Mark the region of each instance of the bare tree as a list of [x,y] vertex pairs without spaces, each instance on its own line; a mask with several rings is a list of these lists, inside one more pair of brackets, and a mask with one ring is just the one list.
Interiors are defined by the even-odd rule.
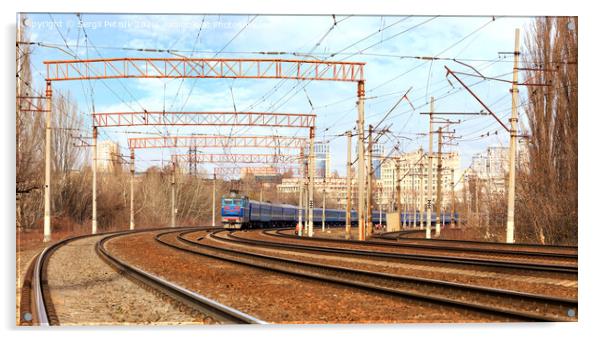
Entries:
[[535,240],[541,243],[558,243],[577,244],[577,212],[578,132],[577,43],[577,17],[543,17],[535,20],[526,42],[526,53],[522,60],[531,70],[525,71],[528,82],[546,84],[545,87],[528,86],[528,99],[525,112],[528,119],[531,136],[528,148],[529,160],[526,170],[519,172],[518,200],[519,236],[525,240]]

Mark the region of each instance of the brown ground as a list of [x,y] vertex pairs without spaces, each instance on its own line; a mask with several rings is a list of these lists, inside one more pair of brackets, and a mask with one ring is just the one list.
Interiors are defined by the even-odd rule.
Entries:
[[489,316],[448,307],[398,298],[322,282],[268,271],[197,255],[184,253],[164,246],[154,241],[152,233],[118,237],[107,244],[108,249],[121,258],[149,272],[160,275],[169,280],[263,320],[276,323],[384,323],[407,322],[455,322],[500,321]]
[[[548,273],[526,276],[520,273],[488,272],[464,266],[451,264],[422,263],[418,261],[408,263],[400,260],[369,259],[337,254],[319,254],[315,252],[292,251],[285,249],[273,249],[244,245],[236,245],[228,243],[227,246],[267,255],[339,266],[399,275],[410,276],[469,284],[486,287],[491,287],[568,298],[577,298],[577,282],[576,277],[572,279]],[[277,238],[264,235],[259,232],[236,232],[235,234],[245,238],[273,241],[291,242],[295,240],[286,238],[281,240]],[[190,234],[185,237],[192,240],[198,238],[200,232]],[[302,244],[314,243],[310,241],[297,240]],[[338,247],[348,247],[337,244]]]

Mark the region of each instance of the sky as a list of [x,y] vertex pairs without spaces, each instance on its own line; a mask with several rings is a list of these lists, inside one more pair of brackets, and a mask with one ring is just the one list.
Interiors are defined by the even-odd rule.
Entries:
[[[512,55],[498,53],[514,51],[514,28],[520,28],[522,45],[534,18],[477,16],[448,17],[434,16],[352,16],[188,15],[62,14],[35,13],[27,15],[26,25],[30,40],[54,47],[35,46],[32,55],[34,83],[42,93],[44,74],[43,61],[121,57],[137,57],[258,58],[267,57],[257,52],[286,52],[278,58],[365,62],[366,96],[365,108],[366,124],[376,125],[391,111],[381,126],[392,124],[390,131],[378,141],[385,143],[385,155],[398,143],[401,151],[411,152],[420,147],[428,150],[428,116],[419,114],[429,110],[429,97],[435,97],[435,112],[480,112],[483,108],[456,80],[446,78],[445,65],[456,71],[475,73],[466,63],[486,76],[512,80]],[[70,92],[86,122],[84,134],[91,135],[91,112],[168,111],[243,111],[316,114],[316,139],[330,143],[332,169],[345,174],[346,138],[341,134],[355,127],[357,117],[356,84],[343,82],[258,79],[121,79],[113,80],[71,81],[55,82],[52,89]],[[112,140],[119,143],[123,155],[128,156],[127,138],[145,136],[206,134],[211,135],[269,135],[308,136],[307,129],[244,127],[201,127],[154,127],[100,128],[99,140]],[[470,165],[472,156],[488,147],[508,144],[509,134],[490,116],[461,116],[461,123],[452,126],[459,138],[456,146],[448,146],[443,150],[460,152],[462,170]],[[462,76],[463,80],[506,124],[511,112],[510,83]],[[137,150],[136,170],[141,171],[169,160],[172,153],[186,153],[186,149]],[[213,149],[205,153],[273,153],[275,150]],[[420,60],[421,55],[459,60]],[[139,48],[170,50],[174,52],[140,52]],[[528,125],[519,106],[520,124]],[[408,98],[395,105],[409,88]]]

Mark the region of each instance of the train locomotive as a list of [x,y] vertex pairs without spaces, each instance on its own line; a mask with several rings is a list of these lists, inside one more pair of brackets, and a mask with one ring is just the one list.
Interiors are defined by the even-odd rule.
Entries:
[[[299,220],[299,210],[298,206],[287,204],[278,204],[251,200],[245,196],[232,192],[222,197],[221,202],[221,216],[223,228],[238,229],[265,228],[288,227],[294,227]],[[325,224],[329,226],[341,226],[345,225],[346,219],[346,211],[341,209],[326,209],[325,214]],[[386,213],[376,210],[372,210],[372,219],[374,224],[383,226],[386,225]],[[401,221],[407,224],[413,223],[415,217],[418,222],[420,219],[420,212],[410,213],[401,213]],[[315,207],[313,210],[313,220],[314,224],[322,224],[322,208]],[[450,224],[452,220],[450,212],[442,214],[442,225]],[[357,225],[357,211],[351,210],[351,225]],[[303,211],[301,220],[305,221],[306,217],[306,211]],[[436,215],[433,213],[431,219],[434,225]],[[458,213],[455,213],[455,220],[458,220]],[[426,214],[423,214],[422,220],[426,220]]]

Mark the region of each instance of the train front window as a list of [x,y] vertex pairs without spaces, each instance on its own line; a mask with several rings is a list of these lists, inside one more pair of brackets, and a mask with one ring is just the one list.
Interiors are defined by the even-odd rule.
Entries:
[[243,201],[240,199],[234,199],[233,202],[233,204],[237,206],[241,206],[243,205]]
[[224,199],[224,205],[231,205],[232,203],[232,199]]

